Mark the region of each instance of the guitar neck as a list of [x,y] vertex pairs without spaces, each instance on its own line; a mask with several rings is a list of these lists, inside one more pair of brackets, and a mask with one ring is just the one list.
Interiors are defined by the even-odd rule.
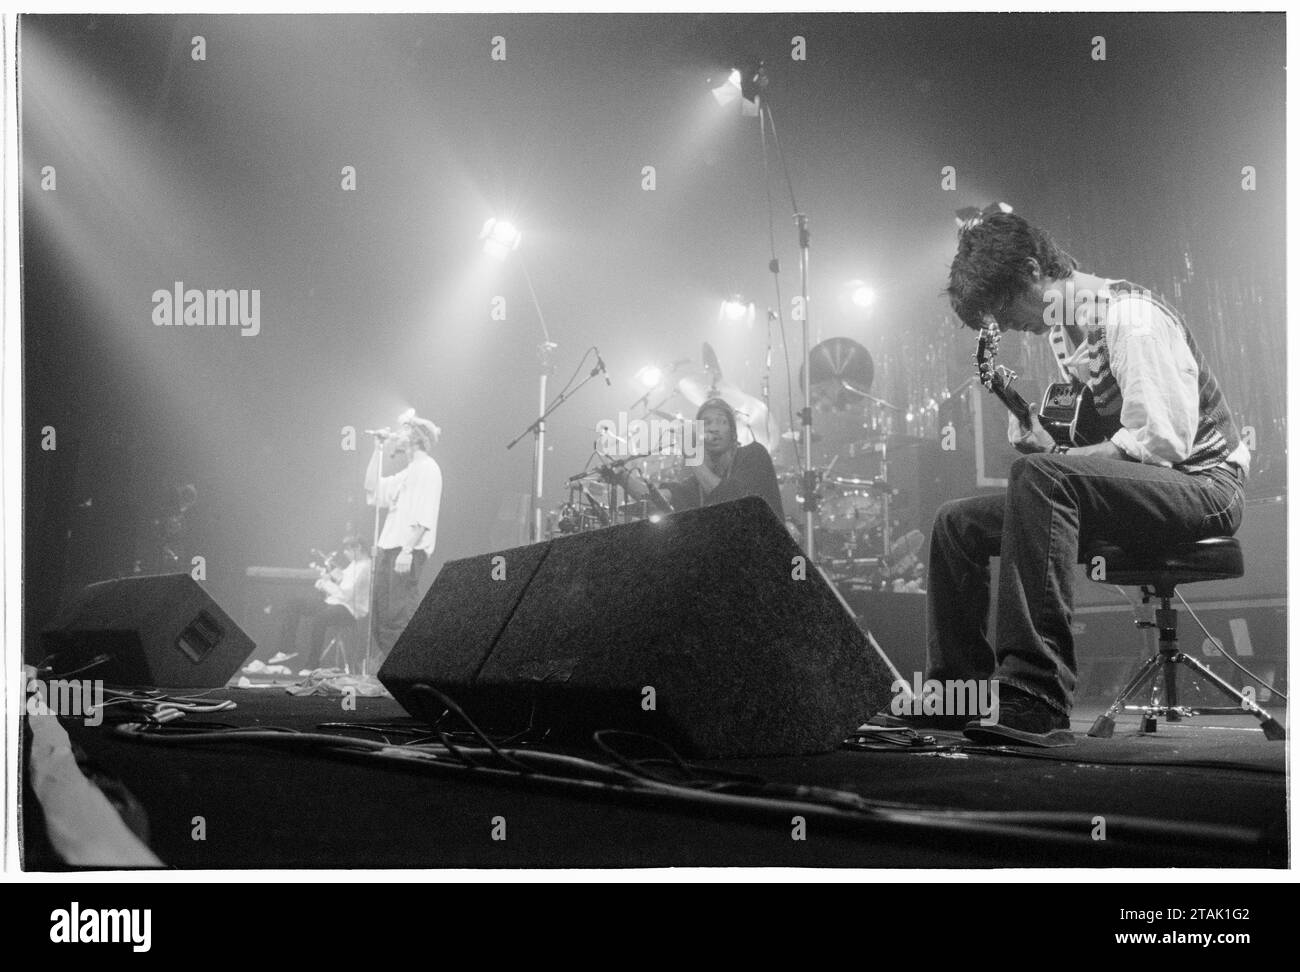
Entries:
[[1019,393],[1013,389],[1004,386],[995,388],[993,392],[1013,414],[1024,428],[1029,428],[1031,423],[1031,407]]

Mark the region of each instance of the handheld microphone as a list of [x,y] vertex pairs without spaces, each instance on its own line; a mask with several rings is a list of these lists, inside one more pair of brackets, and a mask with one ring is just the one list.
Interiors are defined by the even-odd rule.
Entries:
[[368,429],[364,430],[364,434],[376,436],[381,439],[390,437],[394,434],[391,429],[387,428],[381,429]]
[[581,492],[590,505],[595,511],[602,526],[610,526],[610,520],[608,513],[601,504],[592,495],[588,489],[584,486]]
[[666,514],[670,514],[674,512],[673,508],[668,500],[663,495],[656,486],[647,480],[646,484],[648,488],[648,497],[653,505],[661,513]]

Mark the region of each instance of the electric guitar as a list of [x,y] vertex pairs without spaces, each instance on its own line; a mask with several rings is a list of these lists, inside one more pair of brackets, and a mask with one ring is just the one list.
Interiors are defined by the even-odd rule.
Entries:
[[[1064,446],[1082,446],[1104,442],[1121,427],[1117,416],[1110,418],[1103,416],[1096,410],[1091,389],[1077,381],[1058,381],[1048,385],[1038,411],[1040,423],[1057,444]],[[1011,386],[1017,376],[1013,371],[996,363],[1000,331],[996,323],[990,321],[979,333],[974,357],[980,382],[1012,412],[1023,427],[1027,429],[1031,426],[1031,405]]]

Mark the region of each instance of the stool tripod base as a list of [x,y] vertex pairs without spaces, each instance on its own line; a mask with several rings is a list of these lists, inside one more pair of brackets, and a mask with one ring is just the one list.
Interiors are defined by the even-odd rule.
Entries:
[[[1276,741],[1286,739],[1286,731],[1276,719],[1197,660],[1178,650],[1176,644],[1171,647],[1162,645],[1161,650],[1146,661],[1106,712],[1099,716],[1087,734],[1092,738],[1109,738],[1113,736],[1116,716],[1125,709],[1142,711],[1142,733],[1156,732],[1158,716],[1164,716],[1168,723],[1197,715],[1249,713],[1257,719],[1267,739]],[[1219,689],[1224,694],[1237,702],[1237,707],[1190,707],[1177,705],[1176,675],[1178,665],[1184,665]],[[1162,671],[1164,675],[1168,704],[1132,706],[1125,705]]]
[[346,674],[351,674],[346,648],[347,647],[345,638],[336,632],[321,653],[318,666],[322,668],[326,667],[326,659],[333,654],[338,662],[338,666]]

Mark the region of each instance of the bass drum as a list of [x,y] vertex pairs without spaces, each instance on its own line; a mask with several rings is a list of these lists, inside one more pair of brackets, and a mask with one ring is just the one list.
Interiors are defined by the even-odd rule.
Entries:
[[828,495],[822,501],[819,513],[819,527],[834,533],[853,533],[873,528],[883,523],[883,504],[880,497],[867,490],[841,487]]

